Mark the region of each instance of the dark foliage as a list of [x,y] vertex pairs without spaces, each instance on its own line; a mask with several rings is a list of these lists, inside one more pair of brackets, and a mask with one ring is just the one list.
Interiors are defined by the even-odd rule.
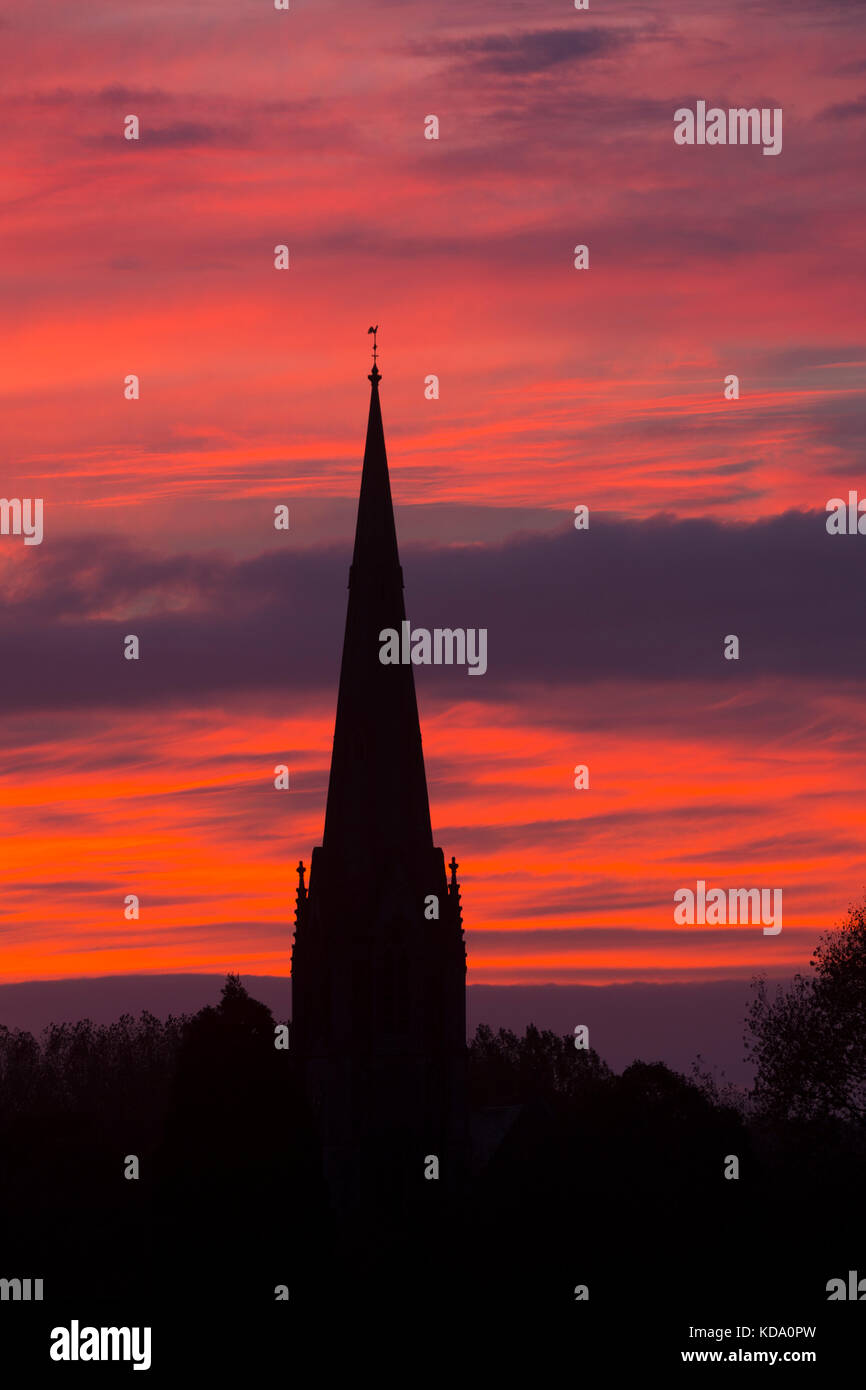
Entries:
[[846,921],[838,930],[824,933],[814,951],[811,976],[797,975],[787,988],[777,987],[772,995],[764,978],[757,979],[747,1022],[747,1047],[756,1069],[754,1101],[757,1112],[769,1119],[830,1126],[835,1122],[858,1126],[866,1117],[866,904],[851,907]]
[[[835,1202],[858,1211],[862,1169],[862,917],[852,916],[845,936],[818,946],[814,990],[796,983],[780,1005],[760,1001],[751,1022],[758,1063],[756,1092],[748,1098],[696,1071],[690,1080],[658,1062],[636,1061],[618,1076],[591,1050],[531,1025],[523,1036],[481,1026],[468,1048],[468,1078],[473,1118],[473,1166],[458,1202],[422,1227],[407,1216],[399,1242],[383,1230],[371,1248],[350,1251],[330,1222],[313,1121],[296,1082],[290,1053],[274,1047],[275,1020],[231,975],[218,1002],[191,1017],[51,1026],[39,1037],[0,1028],[0,1210],[6,1271],[41,1272],[62,1307],[72,1307],[82,1290],[140,1312],[157,1297],[180,1310],[200,1298],[208,1307],[273,1306],[276,1285],[290,1286],[294,1316],[324,1304],[384,1307],[451,1297],[473,1263],[472,1305],[521,1316],[531,1303],[573,1312],[573,1289],[585,1281],[600,1301],[671,1299],[671,1289],[727,1307],[735,1288],[744,1314],[751,1294],[758,1305],[770,1286],[782,1298],[806,1290],[814,1308],[828,1278],[855,1266],[850,1223],[814,1222],[832,1190]],[[832,1065],[805,1047],[818,1036],[835,1053]],[[141,1178],[125,1180],[123,1163],[131,1153],[139,1158]],[[724,1177],[731,1156],[739,1160],[739,1180]]]

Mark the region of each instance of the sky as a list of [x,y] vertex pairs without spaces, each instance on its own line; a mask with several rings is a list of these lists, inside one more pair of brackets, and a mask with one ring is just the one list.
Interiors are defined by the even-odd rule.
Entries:
[[[866,486],[864,467],[863,141],[866,118],[866,14],[841,0],[647,4],[375,1],[360,7],[296,0],[285,13],[260,0],[134,4],[89,0],[86,6],[19,6],[0,19],[0,330],[0,496],[44,499],[43,544],[0,535],[0,982],[168,971],[288,975],[297,863],[320,843],[369,387],[369,324],[379,323],[381,395],[409,616],[414,625],[488,628],[487,674],[424,667],[415,672],[436,842],[459,860],[471,982],[482,985],[711,982],[806,969],[814,942],[866,892],[864,537],[827,535],[826,502]],[[697,104],[782,109],[783,150],[675,145],[674,111]],[[711,887],[783,889],[784,927],[674,925],[673,894],[701,878]],[[140,635],[141,660],[122,659],[128,632]],[[723,659],[726,635],[740,636],[740,660]],[[276,505],[290,507],[290,530],[274,531]],[[274,789],[274,766],[290,767],[290,790]],[[574,789],[574,765],[589,766],[590,788]],[[140,920],[124,919],[126,895],[140,897]],[[140,140],[123,138],[127,115],[139,116]],[[589,269],[574,269],[575,245],[589,246]],[[577,504],[591,508],[588,530],[573,527]],[[141,398],[124,399],[124,378],[135,373]],[[273,268],[278,244],[289,246],[289,270]],[[740,399],[724,398],[728,375],[739,376]]]

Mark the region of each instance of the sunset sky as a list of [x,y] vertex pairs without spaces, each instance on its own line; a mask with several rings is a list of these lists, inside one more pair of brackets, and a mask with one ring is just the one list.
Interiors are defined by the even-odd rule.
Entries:
[[[459,861],[472,983],[722,980],[805,969],[815,939],[866,892],[866,537],[827,535],[826,501],[865,487],[863,239],[866,11],[842,0],[679,0],[674,4],[551,3],[292,0],[288,13],[263,0],[87,0],[86,5],[11,6],[0,21],[2,412],[0,496],[44,499],[44,543],[0,535],[0,982],[171,970],[288,975],[297,862],[321,841],[353,532],[369,394],[369,324],[378,322],[383,410],[409,617],[414,625],[488,628],[488,674],[430,667],[416,671],[435,842]],[[712,886],[782,888],[785,928],[674,926],[673,893],[700,878]],[[697,103],[783,109],[783,148],[675,146],[674,110]],[[140,636],[141,660],[123,660],[123,636]],[[590,766],[590,790],[573,789],[574,764]],[[273,530],[276,504],[290,506],[290,531]],[[276,763],[289,764],[291,790],[274,790]],[[740,635],[740,661],[722,658],[728,633]],[[589,245],[590,270],[574,270],[574,245]],[[140,896],[140,921],[124,920],[123,899]],[[140,117],[140,141],[123,139],[126,115]],[[274,270],[274,246],[289,246],[290,270]],[[127,374],[140,376],[140,400],[123,399]],[[591,507],[588,532],[572,525],[578,503]],[[723,398],[728,374],[740,376],[740,400]],[[439,141],[423,138],[427,115],[439,116]],[[424,399],[427,375],[439,376],[440,399]]]

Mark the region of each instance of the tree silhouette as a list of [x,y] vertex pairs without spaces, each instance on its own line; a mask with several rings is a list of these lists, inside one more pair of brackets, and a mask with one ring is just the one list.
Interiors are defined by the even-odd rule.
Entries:
[[[250,1295],[261,1299],[294,1270],[302,1252],[310,1246],[323,1203],[315,1137],[307,1108],[299,1090],[289,1051],[275,1049],[275,1021],[269,1007],[249,996],[238,975],[227,975],[217,1006],[207,1006],[186,1022],[177,1060],[160,1156],[159,1208],[163,1243],[172,1249],[181,1230],[209,1275],[199,1291],[207,1298],[217,1285],[239,1298],[248,1283]],[[290,1194],[301,1189],[305,1202],[289,1228]],[[186,1287],[184,1270],[180,1271],[181,1287]]]
[[468,1049],[468,1080],[470,1097],[475,1105],[507,1105],[524,1104],[534,1101],[577,1100],[603,1085],[611,1076],[611,1071],[593,1049],[575,1049],[574,1037],[560,1036],[549,1030],[540,1030],[530,1023],[522,1037],[507,1029],[500,1028],[495,1034],[488,1025],[479,1025]]
[[[225,979],[220,999],[194,1016],[162,1022],[148,1014],[99,1026],[89,1020],[50,1026],[39,1038],[0,1026],[0,1218],[7,1269],[37,1269],[65,1299],[81,1289],[101,1298],[122,1296],[137,1311],[153,1298],[188,1311],[193,1299],[235,1315],[245,1301],[260,1311],[274,1303],[275,1285],[291,1287],[291,1309],[343,1306],[346,1259],[362,1277],[351,1298],[390,1308],[416,1300],[419,1283],[450,1293],[465,1249],[482,1250],[486,1269],[507,1271],[488,1280],[492,1311],[506,1295],[520,1314],[531,1298],[546,1310],[591,1269],[594,1290],[622,1288],[632,1251],[653,1250],[653,1290],[677,1287],[685,1266],[700,1272],[701,1290],[765,1293],[766,1265],[743,1266],[743,1251],[759,1228],[773,1230],[772,1275],[775,1292],[797,1294],[850,1263],[851,1222],[809,1222],[831,1191],[838,1210],[859,1211],[864,1155],[863,1097],[866,904],[816,946],[812,978],[796,980],[772,1001],[759,980],[751,1013],[760,1105],[740,1108],[738,1095],[697,1073],[692,1081],[657,1061],[635,1061],[618,1076],[593,1051],[575,1048],[574,1038],[531,1026],[522,1034],[480,1026],[468,1050],[476,1163],[454,1206],[414,1207],[396,1234],[379,1227],[368,1251],[357,1251],[329,1212],[314,1118],[303,1099],[291,1050],[275,1049],[275,1020],[234,975]],[[125,1181],[121,1165],[129,1152],[141,1159],[140,1180]],[[739,1182],[722,1176],[728,1154],[741,1160]],[[393,1144],[402,1143],[399,1107],[392,1115]]]
[[787,987],[778,986],[771,996],[765,976],[753,980],[754,995],[747,1017],[747,1051],[757,1067],[753,1098],[758,1113],[776,1120],[858,1123],[866,1117],[866,902],[850,907],[847,919],[839,929],[822,934],[810,962],[814,974],[807,977],[797,974]]

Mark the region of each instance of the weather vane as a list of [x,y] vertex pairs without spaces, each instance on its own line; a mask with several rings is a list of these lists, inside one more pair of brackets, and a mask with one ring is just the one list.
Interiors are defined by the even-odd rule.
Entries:
[[377,361],[377,347],[376,336],[378,329],[378,325],[368,327],[368,334],[373,334],[374,339],[373,346],[373,363],[375,368]]

